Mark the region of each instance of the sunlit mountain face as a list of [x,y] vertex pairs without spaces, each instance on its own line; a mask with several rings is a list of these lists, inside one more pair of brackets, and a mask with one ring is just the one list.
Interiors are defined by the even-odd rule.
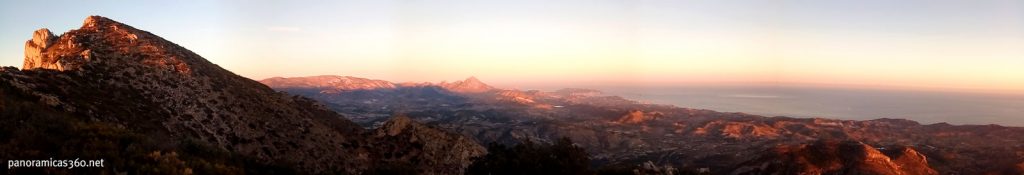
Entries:
[[0,96],[0,161],[8,161],[8,174],[894,174],[1024,174],[1024,102],[1024,6],[1023,2],[991,0],[973,1],[714,1],[461,1],[434,2],[384,1],[190,2],[133,2],[111,1],[71,2],[0,2],[0,66]]

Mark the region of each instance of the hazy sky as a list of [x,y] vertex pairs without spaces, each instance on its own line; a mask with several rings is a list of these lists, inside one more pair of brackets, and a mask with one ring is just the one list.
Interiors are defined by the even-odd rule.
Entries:
[[154,33],[194,51],[220,66],[250,78],[259,79],[277,76],[300,76],[325,74],[348,75],[396,81],[428,81],[455,80],[474,75],[490,83],[511,87],[525,87],[549,85],[612,84],[630,83],[643,85],[664,86],[704,83],[773,83],[845,84],[889,87],[963,89],[1024,92],[1024,1],[955,0],[779,1],[595,1],[391,1],[369,0],[365,1],[182,1],[157,2],[121,1],[3,1],[0,11],[0,65],[21,67],[24,43],[35,29],[46,27],[57,33],[79,27],[87,14],[105,16]]

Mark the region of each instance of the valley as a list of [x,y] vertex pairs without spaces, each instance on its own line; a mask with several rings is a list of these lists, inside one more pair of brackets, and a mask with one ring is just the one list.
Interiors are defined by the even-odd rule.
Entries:
[[[941,174],[960,172],[970,174],[981,174],[1019,168],[1024,152],[1024,136],[1015,133],[1023,132],[1024,128],[989,125],[952,125],[943,123],[926,125],[903,119],[881,119],[861,121],[812,118],[769,117],[740,113],[728,113],[656,104],[647,104],[615,96],[603,95],[600,91],[585,89],[564,89],[551,92],[494,88],[473,77],[452,83],[427,84],[393,83],[363,78],[334,76],[315,76],[317,77],[275,78],[260,81],[275,89],[312,98],[323,102],[331,109],[345,115],[363,127],[374,128],[394,115],[402,115],[474,138],[482,144],[493,142],[507,144],[514,144],[527,140],[551,143],[561,137],[567,137],[588,150],[596,164],[602,165],[617,164],[633,165],[651,161],[659,166],[667,165],[686,170],[708,169],[714,174],[737,174],[772,171],[752,169],[745,166],[768,160],[752,158],[769,156],[763,151],[822,141],[852,141],[875,150],[906,148],[920,152],[928,159],[919,167],[927,167]],[[831,169],[813,171],[832,172],[844,168],[856,168],[861,165]],[[473,87],[474,91],[466,91],[460,87]],[[843,152],[836,154],[855,154]]]

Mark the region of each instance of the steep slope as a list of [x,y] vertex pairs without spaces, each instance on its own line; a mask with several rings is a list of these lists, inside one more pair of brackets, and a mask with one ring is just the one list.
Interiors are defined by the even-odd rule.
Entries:
[[[111,126],[146,137],[167,150],[186,143],[207,146],[258,161],[293,168],[303,173],[362,172],[388,161],[378,157],[366,156],[384,154],[381,150],[371,145],[392,144],[382,139],[371,137],[369,132],[309,99],[277,92],[258,82],[236,75],[209,62],[197,54],[148,32],[100,16],[89,16],[80,29],[69,31],[57,37],[44,29],[35,32],[32,40],[27,42],[24,70],[5,68],[0,73],[0,87],[13,96],[22,96],[75,118]],[[2,116],[6,118],[24,117],[19,113]],[[445,157],[429,157],[421,156],[416,159],[445,159]],[[72,145],[76,143],[58,143]]]
[[[36,94],[53,106],[83,117],[109,122],[162,138],[168,138],[167,142],[185,138],[191,138],[224,149],[265,161],[278,160],[297,164],[303,168],[320,172],[339,167],[365,167],[368,160],[355,160],[356,151],[335,146],[339,143],[360,143],[361,131],[359,127],[306,99],[278,93],[257,82],[238,76],[211,63],[194,53],[150,33],[98,16],[87,17],[81,29],[70,31],[60,36],[48,47],[41,48],[39,54],[27,54],[25,72],[4,72],[16,76],[5,76],[4,81],[24,92]],[[48,37],[39,38],[38,30],[32,41],[43,40]],[[308,161],[313,163],[299,164]]]

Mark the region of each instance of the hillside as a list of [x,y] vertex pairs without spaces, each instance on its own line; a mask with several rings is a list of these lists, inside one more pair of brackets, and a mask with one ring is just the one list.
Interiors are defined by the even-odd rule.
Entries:
[[[445,174],[461,172],[471,158],[483,154],[483,147],[469,142],[458,142],[458,135],[433,134],[422,140],[413,142],[388,136],[378,136],[348,120],[313,100],[276,91],[258,82],[239,76],[208,61],[199,55],[153,34],[100,16],[89,16],[80,28],[66,32],[58,36],[45,29],[35,31],[32,39],[26,42],[25,63],[21,71],[10,66],[0,70],[3,121],[0,143],[4,149],[0,153],[4,158],[33,159],[90,157],[107,159],[112,163],[108,168],[80,170],[109,174],[125,172],[137,174],[238,174],[247,172],[251,174],[272,174],[276,171],[257,171],[256,165],[303,174],[373,172],[387,164],[409,164],[414,171]],[[408,153],[432,147],[453,147],[450,154],[416,154]],[[59,169],[14,169],[13,173],[40,171],[47,173],[64,174]],[[410,146],[402,150],[389,150],[376,145],[402,146],[411,144],[430,145],[424,148]],[[388,158],[381,155],[398,155],[412,158],[398,159]],[[436,136],[444,136],[449,139],[429,139]]]

